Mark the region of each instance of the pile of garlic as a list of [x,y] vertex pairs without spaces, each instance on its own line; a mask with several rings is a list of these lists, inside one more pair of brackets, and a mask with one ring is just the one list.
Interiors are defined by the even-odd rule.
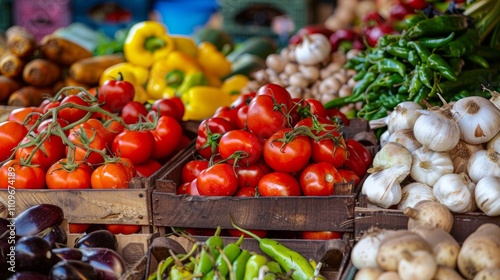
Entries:
[[362,193],[367,195],[368,202],[377,207],[388,208],[397,205],[398,209],[403,210],[408,207],[412,207],[421,200],[429,200],[441,202],[451,211],[457,213],[473,212],[478,208],[488,216],[500,216],[500,110],[491,100],[478,96],[471,96],[443,106],[424,109],[419,105],[410,101],[401,103],[385,118],[369,122],[372,128],[387,126],[387,130],[380,139],[381,148],[374,158],[372,166],[362,188]]

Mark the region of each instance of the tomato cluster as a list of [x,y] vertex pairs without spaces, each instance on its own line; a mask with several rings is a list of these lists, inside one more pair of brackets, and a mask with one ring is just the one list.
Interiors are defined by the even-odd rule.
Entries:
[[88,91],[80,88],[65,88],[53,97],[45,100],[39,107],[18,108],[12,111],[5,122],[0,123],[0,188],[33,189],[96,189],[127,188],[132,178],[137,176],[148,177],[156,171],[176,152],[183,148],[190,140],[183,132],[180,122],[184,113],[184,106],[179,98],[161,99],[148,106],[134,101],[134,88],[129,82],[109,80],[100,87]]

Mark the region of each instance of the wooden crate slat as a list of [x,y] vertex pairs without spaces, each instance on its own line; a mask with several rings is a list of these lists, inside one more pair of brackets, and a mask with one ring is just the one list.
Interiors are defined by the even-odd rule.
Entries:
[[[35,205],[44,203],[57,205],[63,209],[65,217],[69,222],[74,223],[109,224],[129,224],[150,225],[149,206],[147,202],[147,192],[143,189],[111,189],[109,190],[16,190],[15,195],[15,205],[17,214],[26,209]],[[8,202],[8,194],[6,190],[0,191],[0,202],[6,206]]]

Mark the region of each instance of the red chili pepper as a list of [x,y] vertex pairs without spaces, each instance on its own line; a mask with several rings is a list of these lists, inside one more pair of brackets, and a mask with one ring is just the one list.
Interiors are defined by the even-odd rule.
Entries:
[[330,43],[332,47],[332,50],[335,51],[338,49],[340,43],[344,41],[348,41],[353,42],[358,34],[353,30],[348,28],[344,28],[338,30],[331,34],[329,38]]

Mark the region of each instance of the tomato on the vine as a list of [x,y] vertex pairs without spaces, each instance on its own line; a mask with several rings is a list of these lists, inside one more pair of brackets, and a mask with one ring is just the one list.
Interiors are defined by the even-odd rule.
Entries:
[[42,112],[44,114],[48,112],[49,111],[54,108],[59,107],[61,102],[59,101],[48,99],[44,99],[40,105],[38,107]]
[[340,168],[336,170],[341,174],[344,183],[348,183],[353,182],[354,186],[357,186],[361,180],[361,178],[357,175],[353,171],[341,168]]
[[327,162],[321,162],[308,165],[302,172],[300,176],[300,186],[301,186],[303,195],[308,196],[329,196],[334,194],[334,187],[335,183],[342,183],[343,179],[341,175],[333,165]]
[[218,163],[207,168],[200,172],[197,178],[197,185],[200,195],[205,196],[232,196],[237,191],[238,187],[238,180],[232,165],[225,163]]
[[219,141],[223,134],[235,128],[230,122],[225,119],[216,117],[211,117],[204,120],[198,125],[197,135],[195,143],[195,147],[199,154],[206,159],[210,159],[211,155],[218,154],[219,150],[218,147]]
[[[83,118],[84,118],[87,113],[87,111],[83,109],[78,108],[74,108],[68,107],[69,108],[64,108],[58,111],[58,117],[63,119],[69,122],[69,123],[73,123]],[[60,104],[60,106],[64,106],[66,104],[72,104],[87,107],[89,106],[88,102],[83,99],[82,97],[75,95],[70,95],[63,98]]]
[[251,100],[255,97],[257,93],[255,92],[246,92],[248,93],[243,93],[239,94],[237,98],[231,103],[230,108],[237,109],[249,104]]
[[105,225],[107,230],[114,234],[132,234],[136,233],[140,231],[141,227],[140,225],[133,225],[115,224],[107,224]]
[[307,99],[299,98],[292,98],[293,104],[294,104],[292,108],[292,118],[294,119],[293,123],[296,123],[302,119],[307,118],[314,116],[324,118],[328,117],[327,116],[326,110],[321,102],[313,98],[305,98]]
[[180,185],[176,190],[177,194],[185,194],[193,196],[200,196],[200,194],[198,190],[197,181],[197,179],[195,179],[190,182],[187,182]]
[[248,130],[256,134],[260,139],[266,139],[281,129],[288,127],[289,123],[288,116],[288,112],[285,105],[277,102],[274,98],[268,95],[257,95],[250,103],[248,109],[246,123]]
[[[31,164],[40,164],[43,169],[46,170],[53,164],[65,156],[65,146],[59,136],[52,135],[45,139],[39,148],[35,150],[37,144],[33,142],[31,145],[17,149],[15,153],[15,159],[21,160],[26,160],[31,156]],[[32,136],[27,136],[19,143],[24,144],[28,143],[33,140]]]
[[[52,118],[48,118],[41,122],[36,129],[36,132],[40,134],[41,133],[47,129],[52,122],[53,124],[54,120]],[[57,118],[56,121],[62,129],[63,128],[64,128],[70,124],[65,120],[60,118]],[[67,128],[64,132],[66,136],[68,136],[70,131]]]
[[148,177],[150,176],[160,169],[162,166],[157,160],[150,158],[152,159],[149,159],[145,162],[139,165],[134,166],[138,176],[141,177]]
[[236,127],[237,121],[237,109],[230,108],[229,106],[223,106],[218,108],[217,108],[213,115],[213,117],[218,117],[223,118],[227,120],[235,127]]
[[322,162],[327,162],[331,164],[336,168],[340,167],[347,160],[348,154],[344,138],[341,134],[335,131],[322,131],[315,135],[321,140],[315,140],[311,138],[311,144],[312,150],[311,157],[313,161],[317,163]]
[[9,121],[13,121],[26,126],[28,129],[33,126],[43,113],[42,110],[37,107],[23,107],[21,108],[17,108],[11,111],[8,116],[7,119]]
[[122,108],[121,113],[121,117],[126,124],[135,124],[139,122],[140,121],[144,121],[146,118],[148,114],[148,110],[146,109],[145,105],[139,102],[135,101],[130,101],[132,102],[129,102]]
[[181,176],[180,180],[181,184],[184,183],[190,182],[197,178],[201,171],[209,167],[209,161],[207,160],[196,160],[196,159],[188,162],[182,166],[181,171]]
[[169,116],[174,118],[178,121],[182,120],[183,115],[181,115],[181,112],[178,112],[178,105],[172,100],[167,98],[163,98],[157,100],[153,103],[151,108],[154,112],[158,113],[159,116]]
[[372,163],[372,156],[368,149],[362,144],[359,142],[353,139],[348,139],[346,144],[351,154],[351,151],[357,153],[360,158],[363,162],[366,168],[370,168],[369,167]]
[[147,130],[125,130],[117,135],[114,139],[112,143],[111,149],[114,155],[125,158],[129,159],[135,165],[139,165],[147,161],[151,156],[153,152],[155,145],[155,139],[151,131]]
[[104,159],[102,154],[96,151],[106,152],[107,144],[103,137],[101,132],[96,129],[92,127],[90,128],[80,128],[72,130],[68,136],[68,140],[72,142],[75,146],[74,150],[67,148],[66,153],[67,157],[71,152],[75,161],[84,161],[92,165],[98,165],[103,163]]
[[93,171],[91,167],[87,164],[83,162],[74,161],[73,166],[67,164],[67,159],[61,159],[50,167],[47,171],[45,177],[47,188],[52,189],[90,189],[91,185],[90,179]]
[[268,166],[277,171],[292,173],[302,170],[309,162],[311,155],[311,144],[308,136],[302,135],[294,135],[293,129],[285,128],[278,131],[268,138],[264,144],[263,153],[264,159]]
[[251,187],[255,190],[258,185],[259,180],[266,174],[272,172],[271,168],[265,163],[260,161],[255,164],[247,166],[242,165],[237,167],[238,180],[240,189],[242,188]]
[[290,94],[286,89],[286,88],[280,85],[271,83],[267,83],[259,88],[256,94],[256,98],[258,96],[264,95],[272,97],[272,99],[276,102],[274,103],[281,104],[284,108],[286,113],[287,113],[292,109],[293,105],[292,98]]
[[156,159],[163,159],[167,157],[173,153],[181,142],[183,133],[182,127],[178,121],[174,118],[169,116],[160,116],[157,121],[157,125],[155,129],[151,130],[153,137],[154,141],[152,157]]
[[126,104],[134,99],[135,91],[133,84],[127,81],[123,80],[123,78],[120,74],[119,77],[113,80],[108,80],[103,83],[100,87],[99,94],[103,94],[106,106],[113,112],[120,112]]
[[258,193],[262,196],[301,196],[301,188],[297,179],[288,173],[282,172],[272,172],[265,175],[259,180],[258,187]]
[[248,111],[249,107],[248,105],[244,105],[237,109],[236,118],[236,128],[241,129],[245,129],[246,127]]
[[22,164],[19,160],[14,159],[6,162],[0,167],[0,189],[8,189],[9,187],[17,189],[43,189],[45,185],[45,170],[41,167],[34,165],[27,166]]
[[106,162],[102,165],[96,168],[93,172],[91,176],[91,187],[94,189],[104,189],[127,188],[129,187],[129,183],[136,174],[136,172],[132,162],[126,158],[122,158],[114,162]]
[[329,231],[302,231],[301,234],[302,239],[313,240],[323,240],[336,239],[340,239],[342,238],[342,234],[341,232]]
[[244,130],[238,130],[229,131],[223,134],[219,141],[219,145],[218,145],[220,156],[230,164],[237,162],[241,165],[249,166],[254,164],[261,158],[263,147],[261,142],[256,135],[251,132]]
[[240,187],[234,195],[234,196],[241,197],[256,197],[257,195],[257,186],[253,187]]
[[13,154],[14,150],[13,150],[22,140],[26,135],[28,131],[26,127],[19,123],[14,121],[5,121],[0,124],[0,163],[7,159]]

